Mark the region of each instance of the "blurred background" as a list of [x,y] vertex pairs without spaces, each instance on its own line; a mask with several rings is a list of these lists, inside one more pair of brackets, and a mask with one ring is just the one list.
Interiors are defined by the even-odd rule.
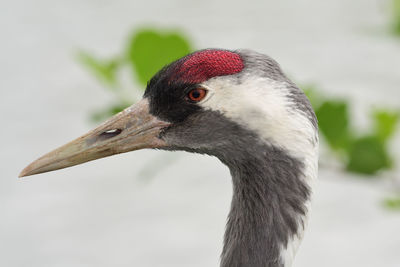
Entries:
[[0,45],[0,111],[2,124],[0,162],[0,266],[218,266],[226,217],[230,208],[231,184],[229,170],[214,158],[181,152],[172,153],[147,150],[115,156],[71,168],[18,180],[19,171],[37,157],[79,136],[112,114],[140,99],[147,80],[164,64],[197,49],[213,47],[230,49],[249,48],[269,55],[278,61],[289,76],[307,93],[318,115],[321,131],[321,153],[319,181],[309,228],[293,266],[364,266],[400,266],[400,137],[398,124],[400,105],[400,0],[254,1],[185,1],[79,0],[61,1],[39,0],[16,0],[0,3],[1,40]]

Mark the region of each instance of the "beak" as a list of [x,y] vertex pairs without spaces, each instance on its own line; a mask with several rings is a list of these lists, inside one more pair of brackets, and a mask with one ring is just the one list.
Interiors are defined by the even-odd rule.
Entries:
[[51,171],[72,166],[93,160],[125,152],[147,148],[160,148],[167,145],[164,141],[159,138],[160,133],[163,128],[168,127],[170,123],[160,120],[149,113],[149,104],[146,99],[142,99],[141,101],[117,114],[96,128],[86,134],[43,156],[30,164],[20,173],[19,177],[27,176]]

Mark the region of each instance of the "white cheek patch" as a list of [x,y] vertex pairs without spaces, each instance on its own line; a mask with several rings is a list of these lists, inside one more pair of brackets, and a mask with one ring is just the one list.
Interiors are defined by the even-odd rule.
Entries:
[[226,117],[255,132],[265,141],[289,151],[295,155],[304,155],[304,148],[310,148],[310,142],[315,141],[316,132],[312,124],[305,114],[300,111],[291,111],[292,104],[288,96],[290,92],[284,83],[277,82],[267,78],[248,79],[245,84],[238,84],[232,81],[230,77],[219,77],[205,82],[204,85],[209,91],[210,96],[199,104],[205,108],[223,113]]

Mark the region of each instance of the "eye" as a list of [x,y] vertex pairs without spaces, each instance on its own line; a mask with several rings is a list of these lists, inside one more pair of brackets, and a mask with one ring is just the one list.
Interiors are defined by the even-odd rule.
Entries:
[[208,91],[202,88],[196,88],[192,90],[187,95],[190,100],[194,102],[198,102],[202,100],[206,96],[207,92]]

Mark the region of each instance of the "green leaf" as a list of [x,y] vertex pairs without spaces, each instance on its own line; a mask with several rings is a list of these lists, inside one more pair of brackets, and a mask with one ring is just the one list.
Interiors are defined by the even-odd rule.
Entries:
[[384,206],[387,208],[395,210],[400,210],[400,196],[396,197],[394,197],[386,198],[383,202]]
[[337,149],[347,150],[350,142],[351,142],[351,137],[349,127],[349,122],[348,107],[346,102],[342,101],[325,101],[320,107],[316,109],[316,113],[319,123],[319,127],[321,132],[324,136],[329,145],[334,149],[339,150]]
[[400,0],[392,0],[393,2],[392,19],[392,26],[394,33],[395,34],[400,36]]
[[116,83],[116,71],[120,64],[119,60],[114,60],[104,61],[106,60],[101,61],[88,53],[81,51],[78,55],[78,60],[102,82],[110,86],[114,86]]
[[383,169],[390,168],[391,164],[390,158],[384,145],[381,141],[378,136],[367,136],[354,140],[350,148],[349,153],[349,161],[347,165],[347,169],[353,172],[372,175]]
[[98,111],[94,112],[91,116],[91,120],[94,122],[99,122],[103,121],[120,112],[129,106],[129,104],[115,104],[103,110]]
[[167,64],[191,52],[191,47],[188,40],[183,35],[178,32],[170,32],[166,33],[150,29],[146,29],[137,32],[132,38],[129,44],[128,51],[128,58],[135,72],[137,79],[141,84],[145,85],[150,78],[158,71]]
[[396,127],[400,117],[400,113],[398,112],[393,112],[382,110],[375,110],[373,112],[374,126],[374,130],[375,134],[379,137],[381,141],[385,143],[391,137],[392,137],[396,129]]

